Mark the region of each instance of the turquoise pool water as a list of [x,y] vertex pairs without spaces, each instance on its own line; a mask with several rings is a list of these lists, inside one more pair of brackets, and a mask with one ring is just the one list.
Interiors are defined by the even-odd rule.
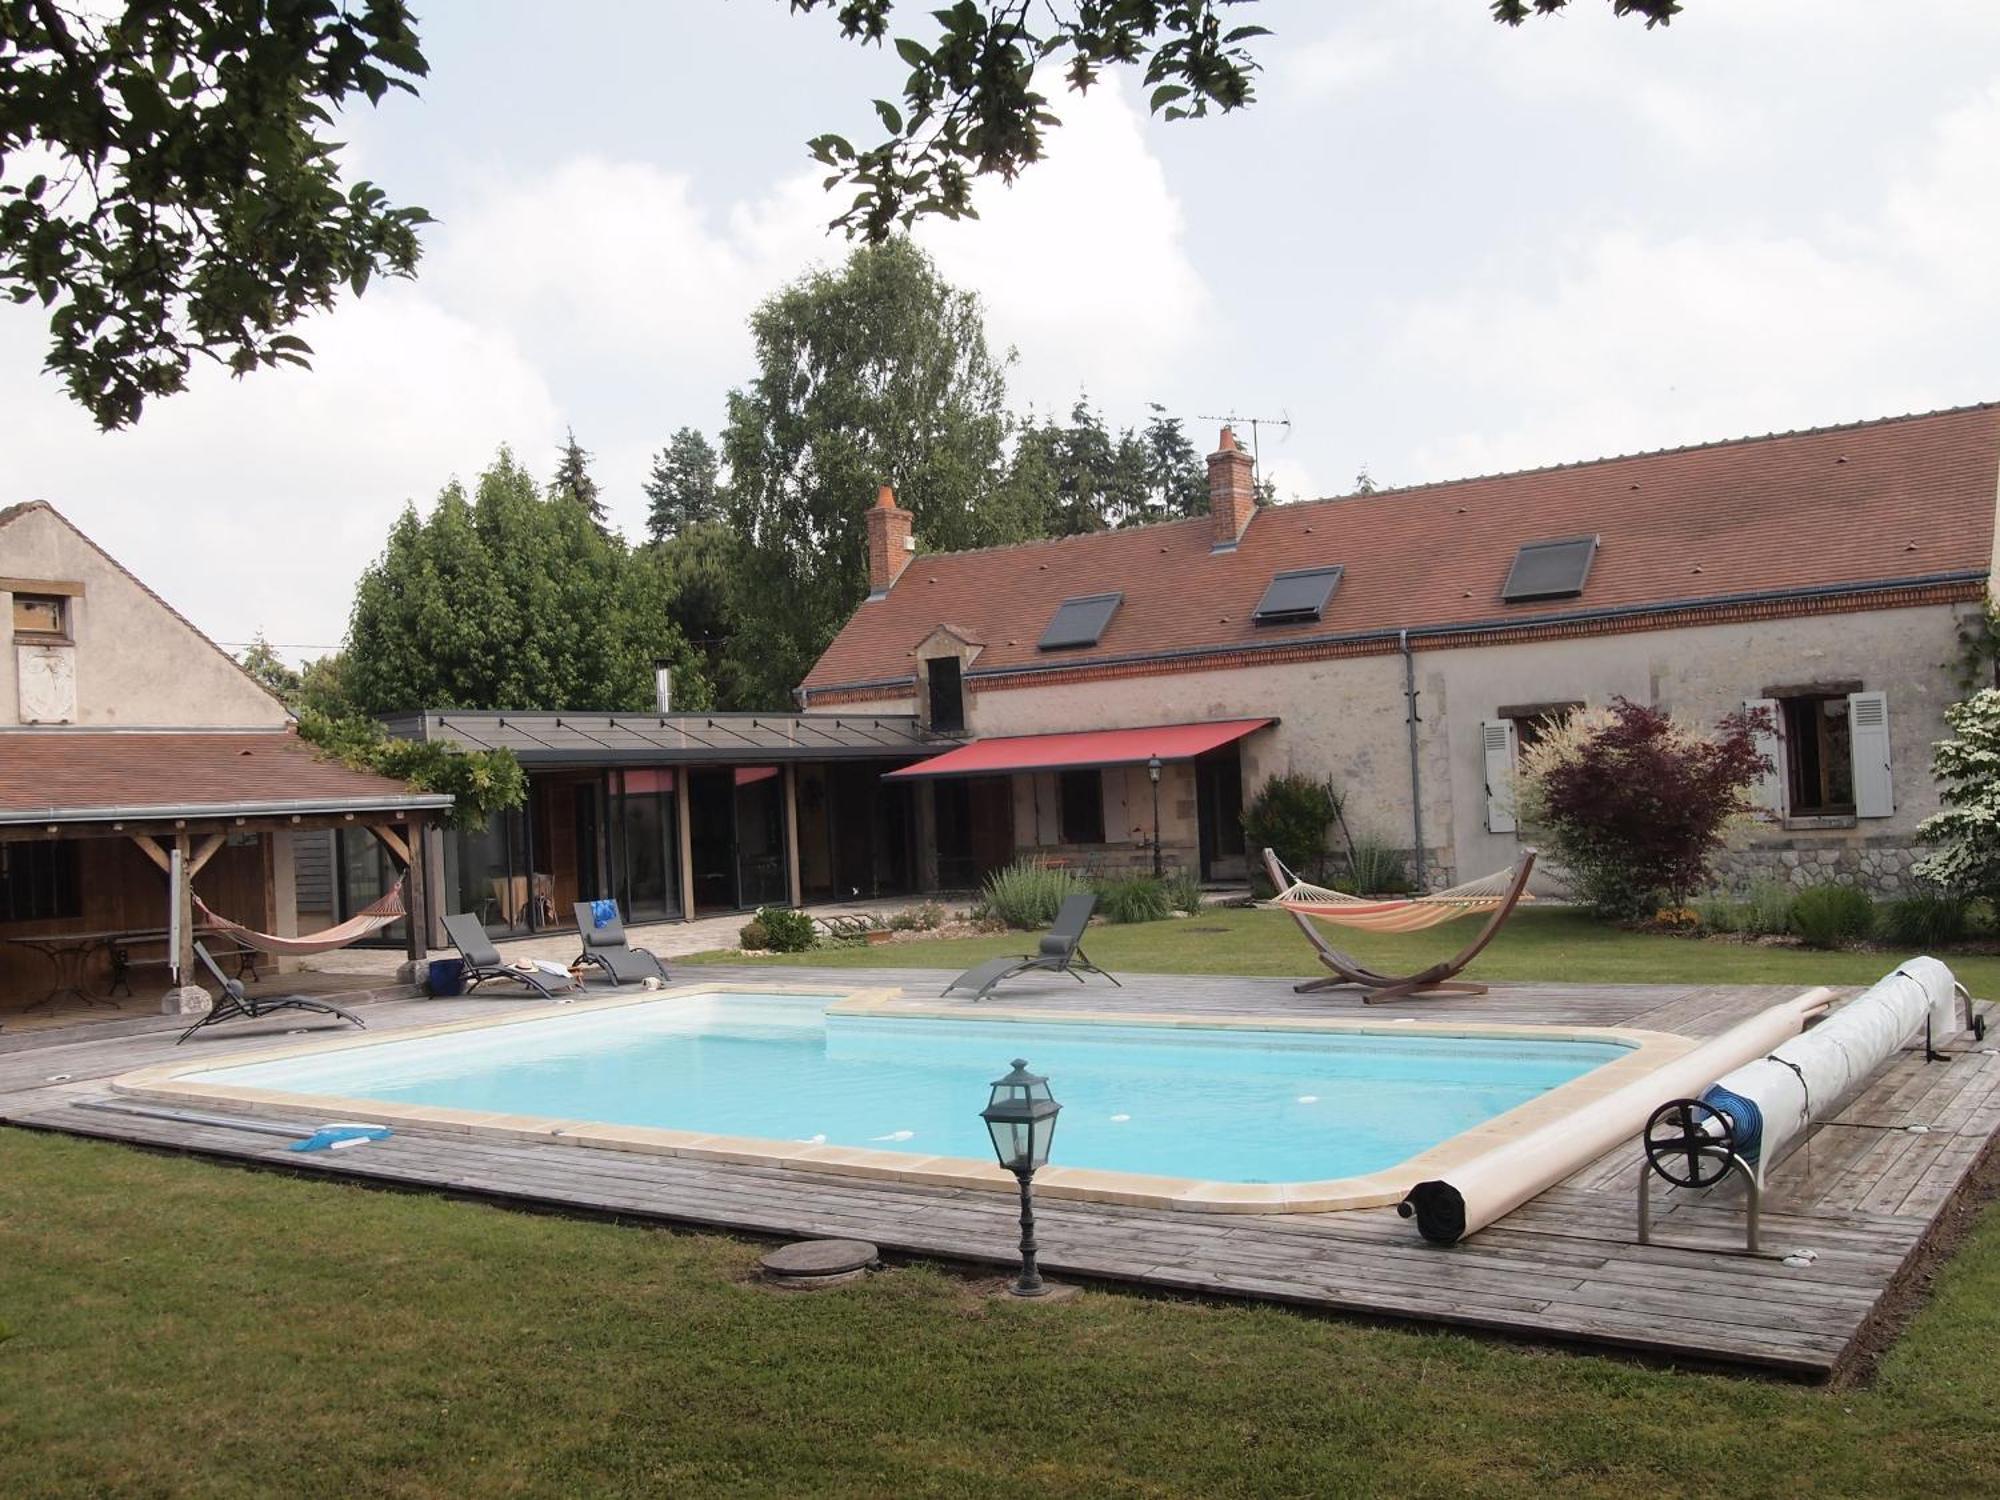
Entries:
[[979,1111],[1012,1057],[1026,1057],[1063,1104],[1052,1159],[1055,1164],[1229,1182],[1282,1182],[1349,1176],[1391,1165],[1621,1055],[1621,1043],[1284,1032],[824,1015],[834,997],[715,992],[435,1037],[386,1042],[312,1057],[207,1070],[197,1080],[426,1105],[985,1159],[991,1152]]

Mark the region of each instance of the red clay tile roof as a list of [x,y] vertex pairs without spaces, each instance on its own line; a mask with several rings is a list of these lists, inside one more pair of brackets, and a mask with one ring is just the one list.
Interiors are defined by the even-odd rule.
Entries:
[[[807,690],[909,679],[916,647],[941,623],[985,645],[971,672],[1021,666],[1080,665],[1166,652],[1203,651],[1371,632],[1496,624],[1582,612],[1988,572],[2000,475],[2000,403],[1956,410],[1260,509],[1233,553],[1212,554],[1208,518],[912,560],[885,599],[862,604],[806,678]],[[1521,543],[1595,533],[1603,539],[1582,597],[1507,605],[1500,588]],[[1321,622],[1259,627],[1249,617],[1275,571],[1338,563],[1346,573]],[[1063,598],[1122,589],[1125,599],[1096,647],[1041,653],[1036,643]]]
[[318,759],[313,748],[290,732],[170,732],[27,729],[0,732],[0,824],[97,820],[114,814],[130,821],[167,817],[279,814],[306,810],[353,811],[449,806],[449,797],[416,792],[401,782]]

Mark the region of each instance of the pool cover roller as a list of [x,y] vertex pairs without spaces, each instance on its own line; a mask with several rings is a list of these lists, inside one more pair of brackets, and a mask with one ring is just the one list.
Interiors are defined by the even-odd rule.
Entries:
[[1639,1134],[1653,1109],[1665,1099],[1698,1095],[1715,1080],[1797,1037],[1810,1020],[1826,1012],[1833,991],[1820,987],[1764,1010],[1642,1077],[1581,1105],[1568,1115],[1501,1144],[1454,1169],[1449,1180],[1419,1182],[1397,1207],[1405,1218],[1414,1216],[1424,1239],[1448,1245],[1488,1225],[1605,1153]]
[[1950,969],[1936,958],[1912,958],[1808,1032],[1722,1076],[1698,1098],[1729,1119],[1734,1152],[1762,1178],[1766,1168],[1778,1162],[1816,1120],[1825,1119],[1929,1022],[1931,1040],[1940,1042],[1961,1030],[1956,1013],[1956,985]]

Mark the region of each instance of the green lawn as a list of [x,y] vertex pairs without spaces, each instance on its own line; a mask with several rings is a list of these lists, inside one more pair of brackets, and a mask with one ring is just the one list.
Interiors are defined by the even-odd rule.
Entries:
[[[1562,907],[1520,910],[1476,963],[1469,977],[1521,981],[1867,984],[1890,971],[1904,954],[1881,951],[1831,952],[1625,931]],[[1194,917],[1142,924],[1093,926],[1085,945],[1094,961],[1116,972],[1222,973],[1304,977],[1321,972],[1289,915],[1277,910],[1220,909]],[[1000,953],[1032,951],[1025,933],[829,949],[757,960],[775,965],[900,966],[959,969]],[[1477,930],[1470,918],[1420,933],[1394,936],[1340,931],[1344,947],[1368,964],[1388,972],[1412,972],[1449,955]],[[1989,954],[1942,955],[1974,994],[2000,996],[2000,958]],[[740,953],[710,953],[691,961],[742,961]]]
[[900,1269],[839,1293],[785,1297],[746,1284],[756,1249],[733,1240],[583,1223],[236,1169],[0,1129],[0,1345],[0,1496],[977,1496],[1691,1495],[1896,1495],[2000,1493],[1993,1414],[2000,1397],[2000,1218],[1989,1215],[1939,1280],[1935,1298],[1868,1388],[1824,1391],[1242,1307],[1088,1294],[1065,1307],[1013,1306],[933,1269]]

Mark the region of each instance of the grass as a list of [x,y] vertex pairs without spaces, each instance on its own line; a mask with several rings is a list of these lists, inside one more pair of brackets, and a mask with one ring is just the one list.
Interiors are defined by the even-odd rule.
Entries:
[[518,1214],[446,1200],[252,1172],[0,1128],[0,1363],[0,1496],[37,1496],[959,1496],[1012,1491],[1077,1496],[1917,1494],[2000,1490],[1990,1413],[2000,1397],[2000,1216],[1986,1214],[1870,1387],[1831,1392],[1242,1307],[1088,1293],[1061,1308],[1010,1305],[936,1269],[904,1268],[839,1293],[785,1297],[747,1284],[757,1248],[731,1240]]
[[[1794,947],[1698,939],[1622,930],[1567,908],[1519,910],[1470,971],[1473,978],[1507,981],[1867,984],[1885,975],[1904,954],[1878,950],[1812,951]],[[1218,909],[1178,921],[1093,926],[1085,944],[1094,961],[1116,972],[1217,973],[1306,977],[1321,972],[1289,915],[1278,910]],[[823,966],[964,968],[996,954],[1031,951],[1029,935],[1018,932],[857,948],[833,948],[759,961]],[[1360,961],[1387,972],[1417,971],[1458,949],[1477,930],[1471,918],[1424,932],[1396,936],[1331,929]],[[1946,954],[1954,973],[1977,995],[2000,995],[2000,955]],[[735,952],[716,952],[677,962],[743,961]]]

